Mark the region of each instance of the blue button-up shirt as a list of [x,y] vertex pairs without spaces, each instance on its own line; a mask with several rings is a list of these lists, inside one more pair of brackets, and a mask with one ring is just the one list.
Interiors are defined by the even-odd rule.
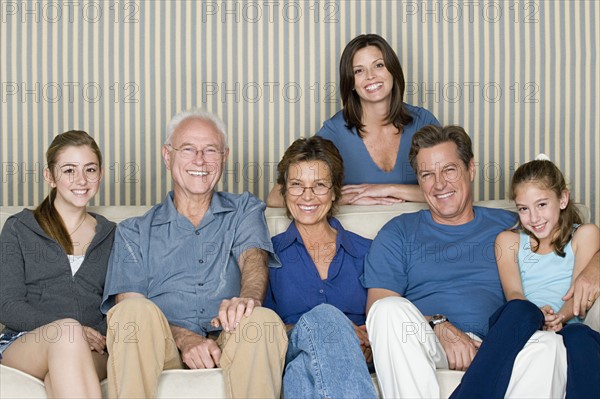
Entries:
[[291,223],[286,232],[279,234],[272,239],[275,252],[283,266],[269,269],[269,285],[264,305],[274,310],[286,324],[295,324],[303,314],[320,304],[326,303],[336,307],[357,325],[365,325],[366,290],[359,281],[363,271],[363,261],[372,241],[345,230],[337,219],[331,218],[328,223],[337,230],[336,253],[329,267],[327,279],[322,280],[315,265],[306,248],[295,224]]
[[[264,215],[265,204],[247,192],[241,195],[219,192],[214,193],[208,210],[197,228],[175,209],[172,191],[162,203],[154,207],[142,216],[125,220],[118,225],[115,235],[115,241],[109,262],[101,311],[105,313],[114,305],[115,297],[118,293],[133,292],[140,293],[155,303],[162,311],[170,323],[203,335],[216,329],[209,322],[217,315],[221,300],[240,295],[241,275],[237,260],[243,252],[250,248],[259,248],[274,254]],[[270,255],[269,266],[279,267],[278,261]]]

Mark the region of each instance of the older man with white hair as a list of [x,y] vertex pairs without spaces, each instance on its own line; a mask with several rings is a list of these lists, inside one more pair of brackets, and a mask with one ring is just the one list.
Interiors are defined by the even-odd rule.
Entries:
[[215,116],[199,109],[177,114],[168,124],[166,141],[162,149],[163,160],[173,179],[174,188],[161,203],[142,216],[125,220],[118,226],[108,269],[102,309],[107,314],[109,329],[107,336],[109,396],[114,398],[155,397],[159,378],[162,370],[182,368],[198,369],[219,367],[223,369],[228,397],[238,398],[247,397],[274,398],[280,395],[282,373],[287,346],[285,327],[279,317],[271,310],[261,307],[268,280],[268,267],[280,267],[275,258],[264,216],[264,203],[248,193],[236,194],[215,191],[229,152],[226,142],[225,125]]

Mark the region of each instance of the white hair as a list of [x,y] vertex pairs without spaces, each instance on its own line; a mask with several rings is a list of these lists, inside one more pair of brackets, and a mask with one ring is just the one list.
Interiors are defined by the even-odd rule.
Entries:
[[213,124],[216,130],[222,137],[225,149],[228,148],[227,139],[226,126],[220,118],[214,114],[204,110],[196,108],[197,109],[192,109],[181,112],[172,117],[172,118],[167,125],[167,133],[165,141],[165,144],[171,144],[171,138],[176,129],[185,121],[189,119],[198,119]]

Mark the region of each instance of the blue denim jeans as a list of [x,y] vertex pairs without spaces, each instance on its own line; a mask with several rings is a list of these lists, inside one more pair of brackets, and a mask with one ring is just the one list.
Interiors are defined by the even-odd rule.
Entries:
[[284,397],[288,399],[299,398],[373,398],[377,397],[359,342],[351,322],[341,311],[331,305],[321,304],[303,315],[290,333],[283,382]]
[[[449,399],[474,398],[504,398],[516,356],[532,334],[544,325],[543,313],[533,303],[522,300],[512,300],[503,306],[491,316],[489,332],[471,365],[464,375],[460,383]],[[582,323],[567,324],[559,333],[563,338],[563,342],[566,348],[568,365],[567,371],[566,399],[585,398],[597,398],[600,384],[600,334]]]
[[511,376],[515,360],[518,354],[530,338],[532,334],[542,327],[544,322],[544,317],[537,305],[525,300],[511,300],[502,306],[490,317],[488,333],[471,364],[462,378],[461,382],[448,399],[460,399],[481,398],[500,399],[504,398]]
[[586,325],[575,323],[565,326],[558,334],[562,335],[564,344],[567,350],[567,360],[568,364],[567,373],[566,399],[585,398],[594,398],[599,396],[598,392],[600,385],[600,334]]

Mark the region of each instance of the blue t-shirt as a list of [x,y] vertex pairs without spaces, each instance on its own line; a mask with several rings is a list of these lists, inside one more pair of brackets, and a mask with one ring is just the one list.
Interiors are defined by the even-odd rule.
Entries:
[[292,222],[286,231],[272,238],[274,249],[282,265],[279,269],[269,268],[269,284],[265,300],[265,306],[274,310],[286,324],[295,324],[303,314],[320,304],[330,304],[340,310],[357,325],[365,325],[366,289],[361,285],[360,277],[363,272],[364,258],[372,241],[345,230],[337,219],[331,218],[328,223],[337,230],[336,253],[330,264],[327,279],[322,280],[313,261],[304,244],[295,224]]
[[504,210],[479,207],[474,207],[474,220],[462,225],[445,225],[434,222],[430,211],[426,210],[398,216],[386,224],[375,238],[365,262],[364,286],[368,288],[384,288],[395,292],[408,299],[425,315],[445,314],[452,323],[465,332],[472,332],[483,338],[488,331],[488,318],[505,302],[496,264],[494,247],[496,235],[514,225],[517,219],[514,213]]
[[[562,297],[567,293],[571,283],[575,261],[575,257],[572,246],[572,240],[564,247],[565,257],[558,256],[554,251],[547,254],[540,255],[531,250],[531,241],[529,236],[521,231],[518,255],[518,262],[523,289],[525,297],[539,307],[549,304],[556,313],[561,309],[564,303]],[[582,322],[580,318],[574,317],[567,323]]]
[[[264,215],[264,203],[249,193],[235,194],[220,192],[213,193],[209,209],[197,228],[174,207],[172,191],[161,204],[155,206],[144,215],[125,220],[117,226],[115,240],[109,262],[101,311],[105,313],[113,306],[117,294],[127,292],[141,293],[157,305],[170,323],[203,335],[216,329],[210,325],[210,321],[217,316],[221,300],[239,296],[241,287],[241,274],[237,260],[244,251],[251,248],[259,248],[273,254],[272,246]],[[270,256],[269,267],[280,267],[274,256]]]
[[409,162],[408,156],[414,134],[423,127],[430,124],[439,125],[437,119],[426,109],[407,104],[403,104],[414,119],[411,123],[403,127],[396,163],[392,171],[385,172],[373,161],[362,139],[358,134],[356,128],[348,129],[341,110],[326,122],[316,135],[320,136],[333,142],[337,147],[344,162],[344,184],[417,184],[417,178]]

